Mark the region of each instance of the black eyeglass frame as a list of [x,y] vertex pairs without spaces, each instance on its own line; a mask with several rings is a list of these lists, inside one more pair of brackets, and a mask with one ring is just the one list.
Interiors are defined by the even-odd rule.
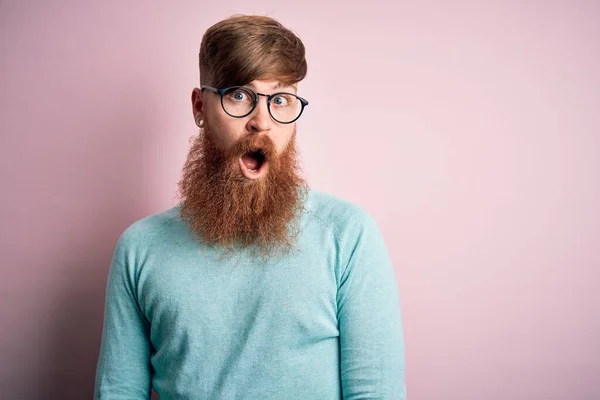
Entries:
[[[255,109],[259,100],[259,96],[263,96],[267,98],[267,105],[269,114],[273,120],[281,124],[290,124],[296,121],[302,114],[305,108],[309,103],[307,100],[293,93],[287,92],[278,92],[270,95],[259,93],[246,86],[235,86],[224,88],[217,88],[206,85],[201,85],[201,91],[206,90],[205,89],[220,95],[221,105],[226,114],[234,118],[243,118],[251,114]],[[299,99],[302,107],[298,115],[291,121],[287,122],[283,122],[274,117],[271,111],[271,99],[281,94],[292,95]],[[242,89],[247,90],[254,94],[253,105],[249,112],[241,116],[231,115],[226,109],[223,103],[223,98],[224,94],[235,89]]]

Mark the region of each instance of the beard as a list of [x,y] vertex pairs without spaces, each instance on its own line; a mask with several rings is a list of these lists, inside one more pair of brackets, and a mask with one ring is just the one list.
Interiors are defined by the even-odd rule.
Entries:
[[[239,248],[251,248],[263,255],[268,255],[281,250],[285,252],[293,248],[295,233],[295,220],[302,208],[302,199],[308,188],[300,173],[294,132],[284,151],[278,155],[273,141],[267,135],[246,135],[227,150],[221,150],[217,145],[209,126],[206,121],[199,135],[194,139],[183,170],[182,178],[179,183],[179,189],[182,200],[180,215],[194,236],[203,243],[229,251]],[[241,171],[239,161],[242,156],[256,150],[260,151],[268,165],[267,173],[255,180],[246,179]]]

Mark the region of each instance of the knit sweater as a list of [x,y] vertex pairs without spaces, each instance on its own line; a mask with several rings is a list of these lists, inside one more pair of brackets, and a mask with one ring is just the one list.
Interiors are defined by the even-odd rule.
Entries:
[[406,399],[404,367],[404,345],[397,280],[383,239],[375,220],[361,207],[327,194],[310,190],[304,200],[294,250],[285,255],[262,260],[244,248],[225,258],[219,249],[203,244],[193,235],[179,215],[181,204],[133,223],[121,234],[114,251],[107,282],[104,323],[95,383],[95,400],[126,400],[149,399],[151,388],[159,393],[161,400],[280,399],[324,400],[383,399]]

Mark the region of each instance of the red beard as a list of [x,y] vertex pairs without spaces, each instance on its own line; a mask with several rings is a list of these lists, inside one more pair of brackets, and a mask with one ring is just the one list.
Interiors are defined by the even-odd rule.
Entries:
[[[195,236],[204,243],[213,246],[219,246],[227,250],[232,250],[237,246],[244,248],[252,247],[264,256],[279,250],[290,250],[294,243],[294,222],[301,209],[302,200],[309,187],[299,173],[295,136],[295,131],[284,151],[278,155],[274,144],[267,135],[247,135],[229,149],[223,151],[218,148],[206,123],[203,129],[193,143],[184,166],[179,188],[182,199],[181,217]],[[250,180],[242,175],[239,163],[240,157],[252,150],[260,149],[264,155],[269,167],[265,175],[256,180]]]

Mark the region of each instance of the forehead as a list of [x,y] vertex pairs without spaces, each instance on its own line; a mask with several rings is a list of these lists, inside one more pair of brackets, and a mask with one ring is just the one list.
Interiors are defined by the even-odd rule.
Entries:
[[297,92],[297,83],[293,84],[286,83],[278,80],[255,80],[244,85],[253,89],[259,92],[272,92],[278,90]]

